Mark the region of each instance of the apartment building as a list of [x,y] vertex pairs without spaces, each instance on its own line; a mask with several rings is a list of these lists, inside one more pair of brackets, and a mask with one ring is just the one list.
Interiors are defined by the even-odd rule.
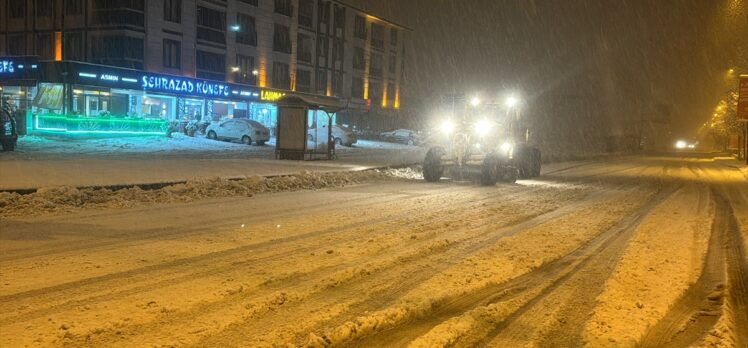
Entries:
[[[39,62],[74,62],[75,78],[58,76],[51,79],[71,84],[69,109],[84,115],[94,112],[121,112],[112,109],[115,104],[126,113],[137,113],[156,105],[159,112],[141,112],[175,119],[197,114],[258,118],[277,97],[289,93],[301,93],[340,98],[349,106],[337,116],[340,123],[367,124],[381,116],[397,114],[402,105],[401,97],[405,84],[405,45],[410,29],[335,0],[0,0],[0,57],[36,56]],[[236,98],[230,95],[215,103],[205,95],[169,96],[166,89],[143,95],[139,89],[148,89],[148,73],[178,81],[214,81],[233,86]],[[144,85],[124,88],[121,81],[142,80]],[[235,112],[238,103],[243,102],[246,112]],[[42,69],[49,75],[61,69]],[[116,82],[109,91],[103,83]],[[228,108],[216,107],[216,103],[230,104]],[[13,89],[6,86],[4,93],[12,93]],[[88,78],[102,83],[84,82]]]

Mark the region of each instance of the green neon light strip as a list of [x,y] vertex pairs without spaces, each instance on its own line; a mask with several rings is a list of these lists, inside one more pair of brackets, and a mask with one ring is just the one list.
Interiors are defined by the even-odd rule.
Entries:
[[122,123],[145,124],[167,124],[167,121],[163,120],[144,119],[140,120],[129,119],[107,118],[103,118],[91,117],[91,118],[72,116],[48,115],[38,115],[36,119],[47,120],[55,120],[69,122],[82,122],[105,123]]
[[89,134],[94,135],[165,135],[165,132],[148,132],[126,131],[96,131],[76,130],[74,131],[62,130],[54,128],[38,128],[32,131],[36,132],[52,134],[63,134],[80,135],[84,135]]
[[[108,118],[98,118],[94,117],[90,118],[76,116],[52,115],[39,115],[35,117],[35,130],[45,132],[56,134],[87,135],[164,135],[168,122],[164,120],[144,120]],[[79,129],[81,124],[103,125],[105,129],[111,127],[116,129],[103,130],[89,129]],[[140,131],[136,130],[117,130],[117,125],[130,127],[134,126],[149,129]],[[52,123],[51,127],[40,126],[39,124],[40,120]],[[155,130],[153,129],[163,128],[163,130]],[[63,125],[66,128],[58,128]]]

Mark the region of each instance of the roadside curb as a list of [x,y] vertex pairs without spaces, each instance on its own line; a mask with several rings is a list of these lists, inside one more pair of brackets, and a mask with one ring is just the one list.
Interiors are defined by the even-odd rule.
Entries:
[[[156,190],[175,185],[184,184],[194,180],[213,178],[215,177],[204,176],[195,178],[188,180],[182,180],[152,183],[130,184],[97,185],[87,186],[73,186],[77,189],[82,190],[101,190],[106,189],[114,191],[138,187],[142,190],[149,191]],[[377,170],[400,169],[419,165],[422,163],[411,163],[407,164],[393,165],[375,167],[359,168],[346,170],[328,171],[304,171],[307,172],[325,174],[337,174],[344,173],[361,172]],[[298,172],[296,173],[260,175],[250,176],[224,177],[219,179],[230,181],[237,181],[244,180],[251,177],[259,177],[268,179],[273,178],[296,176],[305,172]],[[0,189],[0,193],[13,193],[21,195],[26,195],[35,193],[41,188],[28,188],[24,189]]]

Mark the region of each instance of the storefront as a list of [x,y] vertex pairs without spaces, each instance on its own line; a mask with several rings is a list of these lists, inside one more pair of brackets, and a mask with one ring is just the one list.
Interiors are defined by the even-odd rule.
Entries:
[[[247,118],[255,120],[274,130],[277,124],[277,107],[275,103],[278,99],[293,92],[176,76],[76,62],[39,62],[35,64],[37,71],[27,89],[23,92],[27,101],[28,131],[35,134],[68,135],[134,135],[165,134],[170,122],[183,123],[191,121],[214,122],[234,118]],[[0,75],[0,83],[11,81]]]

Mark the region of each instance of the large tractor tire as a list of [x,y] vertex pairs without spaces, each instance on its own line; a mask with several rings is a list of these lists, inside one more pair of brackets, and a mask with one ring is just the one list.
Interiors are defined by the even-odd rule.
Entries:
[[429,150],[426,155],[423,166],[423,175],[424,179],[428,182],[435,182],[439,181],[442,176],[444,172],[444,168],[442,164],[442,157],[445,153],[445,150],[441,147],[434,147]]
[[532,148],[531,150],[532,156],[532,168],[531,177],[536,178],[534,177],[539,177],[541,173],[542,161],[541,153],[540,149],[534,148]]
[[511,167],[506,167],[500,174],[499,180],[503,183],[515,183],[517,180],[519,175],[519,171],[517,168]]
[[532,149],[525,147],[521,147],[514,153],[514,162],[519,172],[518,177],[521,179],[528,179],[532,177],[533,170]]
[[483,165],[481,173],[480,184],[484,186],[492,186],[496,184],[499,178],[500,172],[500,165],[498,156],[494,154],[489,154],[485,159]]

